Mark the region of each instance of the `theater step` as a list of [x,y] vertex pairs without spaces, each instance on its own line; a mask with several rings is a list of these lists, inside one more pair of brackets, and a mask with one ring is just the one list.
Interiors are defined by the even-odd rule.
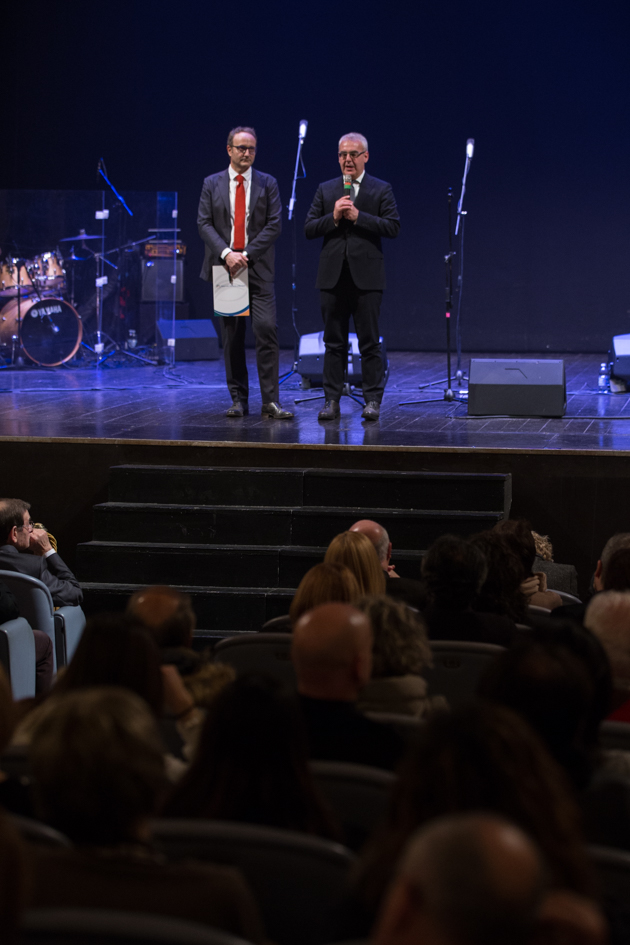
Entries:
[[509,474],[408,472],[306,469],[219,468],[125,465],[112,467],[109,494],[112,502],[171,503],[175,495],[182,504],[218,506],[226,505],[292,508],[313,506],[350,508],[429,509],[508,512],[511,501],[511,478]]
[[351,527],[358,519],[369,518],[377,521],[388,530],[396,551],[425,549],[440,535],[450,533],[465,537],[491,527],[503,517],[500,511],[462,511],[445,509],[422,511],[356,506],[349,508],[298,507],[294,509],[282,508],[235,506],[230,507],[169,504],[108,502],[94,507],[94,538],[99,541],[140,542],[251,545],[293,545],[326,547],[335,535]]

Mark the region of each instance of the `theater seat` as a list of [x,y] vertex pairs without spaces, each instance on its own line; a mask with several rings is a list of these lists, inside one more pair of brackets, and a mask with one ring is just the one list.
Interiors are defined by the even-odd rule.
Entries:
[[23,616],[0,625],[0,659],[9,680],[14,700],[28,698],[35,696],[36,674],[36,665],[35,642],[31,626]]
[[430,641],[430,645],[434,664],[432,668],[424,668],[423,674],[427,681],[430,695],[444,695],[452,709],[475,698],[479,680],[486,666],[498,655],[504,651],[503,647],[492,644],[456,641]]
[[343,828],[345,844],[354,850],[359,850],[367,838],[384,819],[388,811],[391,791],[396,779],[393,773],[380,769],[356,764],[326,761],[310,761],[310,768],[319,791]]
[[226,663],[232,666],[238,675],[250,672],[258,672],[268,675],[293,688],[296,687],[295,673],[291,660],[291,635],[286,633],[246,633],[221,640],[214,650],[214,661]]
[[15,814],[11,814],[10,819],[13,825],[18,831],[24,840],[32,844],[49,847],[64,848],[71,846],[71,841],[63,834],[51,827],[37,820]]
[[235,866],[240,869],[252,889],[262,913],[268,938],[279,945],[323,945],[335,935],[337,909],[340,903],[347,874],[355,859],[349,850],[337,843],[291,831],[231,822],[188,819],[154,820],[153,835],[156,846],[173,860],[190,858]]

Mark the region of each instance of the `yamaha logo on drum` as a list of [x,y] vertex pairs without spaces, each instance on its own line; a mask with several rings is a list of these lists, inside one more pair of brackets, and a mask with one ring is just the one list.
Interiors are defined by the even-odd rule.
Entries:
[[53,314],[60,314],[62,310],[61,306],[57,304],[43,307],[35,307],[30,313],[32,318],[39,317],[44,317],[49,316]]

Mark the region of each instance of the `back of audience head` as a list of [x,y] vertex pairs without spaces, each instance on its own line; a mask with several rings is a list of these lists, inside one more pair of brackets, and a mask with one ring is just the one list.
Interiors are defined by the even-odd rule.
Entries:
[[384,595],[360,598],[355,605],[369,618],[373,635],[372,658],[372,678],[400,677],[408,674],[422,675],[424,669],[432,665],[432,658],[422,617],[405,605]]
[[133,593],[127,604],[126,613],[134,622],[142,626],[152,634],[160,648],[191,647],[196,623],[196,617],[192,607],[192,599],[189,595],[167,586],[152,586]]
[[630,690],[630,592],[611,591],[602,592],[594,596],[587,607],[584,624],[596,637],[604,648],[609,659],[616,689],[623,690]]
[[492,531],[504,538],[506,542],[519,559],[523,570],[522,579],[531,575],[536,553],[535,540],[530,525],[523,519],[505,519],[497,522]]
[[535,531],[532,531],[532,535],[534,539],[536,552],[536,556],[543,560],[552,562],[554,553],[552,544],[548,535],[541,535]]
[[469,542],[482,552],[486,560],[488,571],[487,576],[477,597],[474,609],[481,612],[486,612],[509,616],[517,622],[524,622],[527,612],[527,604],[526,599],[520,588],[523,578],[521,561],[502,535],[494,531],[485,531],[472,537]]
[[254,823],[324,835],[333,835],[327,815],[315,792],[308,764],[306,741],[302,718],[295,697],[287,693],[278,682],[269,678],[252,674],[240,677],[219,694],[209,711],[191,767],[173,791],[164,808],[165,816],[223,819]]
[[630,548],[621,548],[613,553],[608,560],[606,567],[602,575],[602,585],[604,591],[626,591],[630,590]]
[[388,533],[384,527],[372,520],[360,520],[350,527],[350,531],[360,533],[366,536],[372,543],[376,551],[380,563],[383,569],[386,569],[391,556],[392,546]]
[[605,589],[620,589],[618,588],[606,587],[606,571],[610,561],[614,554],[621,550],[630,548],[630,532],[617,533],[609,538],[601,552],[593,579],[593,586],[595,591],[601,591]]
[[359,586],[355,577],[348,567],[338,564],[332,564],[324,562],[316,565],[309,570],[299,584],[292,601],[289,612],[292,625],[306,612],[321,604],[337,602],[342,603],[354,603],[360,595]]
[[162,682],[160,653],[152,636],[144,629],[133,624],[126,615],[118,613],[102,613],[89,618],[72,660],[53,689],[54,696],[76,690],[96,686],[119,686],[127,688],[141,696],[158,717],[162,712]]
[[350,569],[356,578],[361,595],[384,594],[386,587],[386,580],[384,572],[373,544],[365,535],[359,532],[347,531],[336,536],[329,545],[324,558],[325,563],[330,564],[344,565]]
[[525,945],[530,942],[547,884],[546,870],[540,853],[529,837],[508,821],[493,814],[471,813],[438,818],[419,830],[409,841],[398,865],[397,874],[387,897],[374,936],[375,945],[481,945]]
[[476,703],[431,716],[421,730],[416,743],[401,764],[388,819],[365,848],[357,879],[357,891],[367,907],[380,900],[407,839],[415,829],[437,817],[449,814],[485,810],[503,815],[518,825],[538,843],[547,861],[554,884],[587,894],[591,892],[591,878],[580,831],[580,813],[565,774],[526,722],[508,709],[482,703]]
[[142,699],[125,689],[114,687],[97,687],[68,693],[58,700],[54,711],[45,714],[33,733],[30,756],[35,783],[35,801],[42,818],[79,845],[111,846],[146,839],[147,821],[154,813],[165,782],[163,750],[154,719]]
[[480,548],[464,539],[450,535],[444,535],[432,544],[422,562],[422,574],[429,592],[431,601],[437,608],[454,611],[464,611],[472,606],[488,575],[488,569],[484,554]]
[[[600,669],[591,670],[588,664],[588,650],[596,657],[595,650],[602,651],[596,642],[587,649],[585,640],[579,641],[587,633],[567,624],[561,631],[538,629],[495,658],[484,673],[478,690],[480,695],[492,702],[509,707],[523,717],[539,735],[553,756],[566,771],[574,785],[580,789],[586,786],[593,772],[597,754],[597,729],[607,711],[595,683],[595,675]],[[610,698],[610,672],[608,668],[607,698]],[[601,655],[607,667],[606,656]]]
[[323,699],[349,701],[356,701],[360,691],[370,678],[372,667],[372,633],[369,620],[361,611],[347,604],[325,604],[315,608],[302,616],[293,628],[291,655],[297,678],[298,690],[302,695]]

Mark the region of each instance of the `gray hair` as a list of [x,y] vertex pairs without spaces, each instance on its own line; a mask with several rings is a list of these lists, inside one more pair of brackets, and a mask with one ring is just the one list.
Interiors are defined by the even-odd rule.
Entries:
[[612,556],[621,549],[630,548],[630,532],[618,533],[612,536],[606,543],[601,553],[600,558],[602,565],[602,569],[604,572]]
[[364,135],[355,132],[351,132],[342,136],[339,140],[338,147],[340,147],[343,142],[349,140],[359,141],[362,147],[365,151],[368,151],[368,142]]
[[619,688],[630,689],[630,592],[604,591],[594,596],[587,607],[583,625],[596,635],[605,649],[611,664],[613,675]]
[[232,147],[234,138],[236,134],[242,133],[246,133],[254,137],[257,144],[257,135],[254,128],[247,126],[237,126],[230,131],[228,135],[227,143],[228,147]]

